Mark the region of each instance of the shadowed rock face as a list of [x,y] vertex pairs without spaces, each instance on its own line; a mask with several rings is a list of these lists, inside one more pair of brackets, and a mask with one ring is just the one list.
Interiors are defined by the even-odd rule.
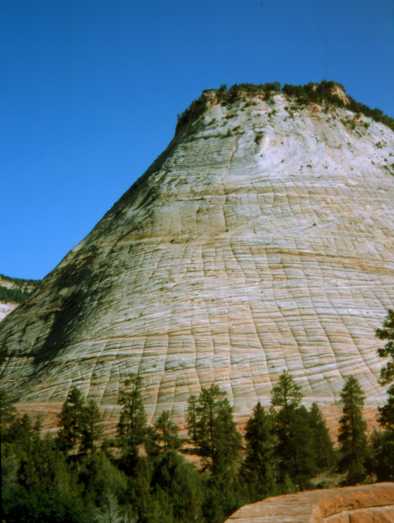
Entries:
[[317,103],[300,108],[280,93],[269,99],[254,94],[223,105],[209,92],[205,109],[197,118],[180,128],[167,150],[42,284],[39,291],[0,324],[0,345],[8,354],[2,379],[19,392],[24,401],[63,401],[72,383],[104,404],[116,403],[120,382],[131,372],[140,372],[144,378],[146,408],[151,415],[169,407],[182,416],[188,396],[215,381],[234,403],[236,414],[247,414],[257,401],[268,402],[272,385],[286,368],[302,387],[307,400],[330,403],[337,399],[345,377],[351,374],[359,379],[371,403],[377,403],[384,394],[377,381],[381,363],[375,353],[379,344],[373,333],[394,303],[394,132],[387,126],[339,107],[325,110]]
[[305,492],[293,495],[280,496],[271,498],[252,504],[244,506],[233,514],[225,523],[392,523],[394,519],[394,483],[381,483],[373,485],[330,489]]

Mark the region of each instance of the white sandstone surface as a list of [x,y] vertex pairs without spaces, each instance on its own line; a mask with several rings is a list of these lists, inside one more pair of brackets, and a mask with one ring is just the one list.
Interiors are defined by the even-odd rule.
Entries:
[[382,344],[373,336],[389,308],[394,308],[394,132],[384,125],[339,107],[325,112],[315,104],[298,110],[280,93],[271,103],[256,97],[248,103],[238,101],[226,106],[213,103],[196,123],[178,134],[164,155],[107,214],[87,238],[80,243],[45,280],[36,294],[0,325],[0,339],[10,354],[3,379],[18,390],[25,401],[62,401],[72,383],[104,404],[116,404],[120,384],[129,373],[142,373],[146,406],[151,415],[167,408],[182,416],[189,395],[214,382],[226,391],[238,415],[248,413],[258,400],[268,403],[272,385],[286,368],[301,386],[307,401],[336,402],[345,377],[352,374],[360,380],[370,403],[379,403],[384,393],[377,380],[382,363],[375,350]]
[[16,307],[18,305],[13,303],[8,303],[0,302],[0,321],[8,314],[13,311]]

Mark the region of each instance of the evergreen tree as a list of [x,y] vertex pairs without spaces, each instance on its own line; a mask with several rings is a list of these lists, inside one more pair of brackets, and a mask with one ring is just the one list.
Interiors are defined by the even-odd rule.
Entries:
[[314,437],[309,422],[309,414],[305,406],[297,407],[290,405],[279,410],[275,418],[275,434],[278,440],[276,451],[279,462],[279,477],[282,490],[288,491],[288,486],[293,485],[295,489],[303,489],[307,487],[310,479],[316,471],[315,453],[313,447],[310,443]]
[[213,523],[220,522],[224,519],[224,516],[239,506],[239,498],[238,467],[240,459],[241,437],[235,426],[232,409],[224,394],[215,384],[208,388],[203,388],[199,396],[195,401],[193,418],[188,417],[188,421],[194,420],[188,427],[189,435],[198,448],[198,452],[202,456],[206,474],[204,483],[205,497],[203,511],[207,520]]
[[317,404],[313,402],[309,415],[309,422],[312,432],[312,439],[310,443],[313,448],[317,469],[320,471],[329,469],[333,467],[335,463],[335,454],[332,442],[325,422],[321,412]]
[[[4,511],[3,506],[3,479],[4,475],[3,464],[3,452],[4,454],[3,444],[5,433],[11,423],[14,421],[16,413],[15,406],[15,400],[2,388],[0,388],[0,522],[4,521],[3,520],[3,515]],[[5,352],[4,350],[1,357],[5,359]]]
[[[80,488],[72,472],[67,463],[63,453],[59,452],[52,439],[48,437],[42,439],[38,437],[31,439],[24,437],[19,442],[17,451],[18,461],[16,475],[16,485],[6,501],[6,516],[7,523],[62,523],[66,522],[71,523],[87,523],[92,520],[91,506],[83,501]],[[23,441],[28,442],[27,446],[23,446]]]
[[194,443],[198,445],[200,455],[204,457],[207,468],[214,473],[220,473],[238,461],[240,453],[241,443],[240,435],[236,428],[233,418],[232,408],[229,403],[224,394],[217,385],[213,385],[209,388],[203,388],[198,399],[195,404],[195,412],[193,422],[188,424],[189,435]]
[[371,472],[374,472],[378,481],[394,481],[394,436],[392,431],[383,431],[381,432],[374,432],[371,443],[372,451],[372,461]]
[[181,446],[182,442],[179,436],[178,426],[171,420],[170,411],[163,411],[155,423],[154,427],[150,427],[147,432],[147,439],[146,443],[148,454],[155,456],[173,450],[178,450]]
[[379,481],[394,481],[394,385],[391,385],[387,392],[388,396],[387,401],[383,406],[378,408],[379,414],[378,422],[384,430],[380,432],[376,432],[372,440],[372,451],[373,455],[372,464],[372,470],[376,475]]
[[[375,472],[379,480],[394,480],[394,384],[392,384],[387,391],[387,401],[384,406],[379,408],[379,417],[378,421],[384,430],[375,438],[374,453],[374,458]],[[388,384],[394,380],[394,310],[389,310],[381,329],[377,329],[376,334],[378,338],[386,341],[385,347],[378,350],[379,357],[388,358],[390,359],[381,370],[380,380],[382,384]]]
[[82,417],[80,421],[80,450],[81,454],[91,454],[97,452],[97,446],[103,435],[102,420],[102,416],[98,407],[94,400],[89,400],[83,407]]
[[142,381],[140,375],[134,375],[126,380],[119,396],[119,402],[121,406],[121,411],[117,428],[117,436],[120,449],[123,466],[128,473],[131,473],[138,460],[138,447],[145,442],[147,431],[147,421],[142,396]]
[[57,436],[57,443],[60,449],[68,455],[84,455],[96,451],[98,441],[102,435],[102,418],[99,410],[95,402],[91,400],[87,402],[80,391],[76,387],[72,387],[62,407],[59,417],[59,430]]
[[340,459],[339,460],[339,467],[340,471],[345,472],[347,476],[346,483],[351,484],[360,482],[364,480],[366,476],[367,445],[366,428],[366,424],[362,412],[364,401],[364,394],[357,379],[351,375],[346,381],[341,393],[341,398],[343,405],[343,413],[340,419],[339,434],[338,438]]
[[196,441],[198,436],[197,435],[197,407],[198,401],[196,397],[193,395],[189,397],[187,410],[187,414],[186,418],[189,436],[192,441]]
[[389,358],[389,360],[386,365],[386,366],[381,369],[381,380],[382,384],[386,384],[394,379],[394,310],[388,310],[388,313],[384,321],[382,328],[376,329],[376,336],[382,340],[386,340],[386,344],[383,348],[378,350],[379,356],[383,358]]
[[314,450],[310,444],[306,445],[305,442],[310,442],[313,438],[312,430],[309,423],[309,413],[304,407],[300,407],[302,396],[301,389],[286,370],[280,376],[277,384],[272,389],[272,406],[277,408],[274,425],[274,430],[277,440],[276,452],[279,464],[279,477],[281,488],[287,491],[290,484],[296,488],[305,488],[316,469]]
[[378,408],[379,416],[378,420],[381,426],[386,430],[394,434],[394,384],[389,387],[387,394],[387,402],[383,406]]
[[16,411],[15,406],[16,400],[2,388],[0,388],[0,437],[11,423],[11,422],[15,420],[16,415]]
[[272,393],[272,405],[276,407],[284,408],[293,407],[298,407],[302,399],[302,395],[300,386],[295,383],[291,375],[285,370],[279,377],[278,383],[273,386]]
[[77,469],[78,481],[82,488],[83,496],[96,506],[101,506],[112,497],[116,499],[126,499],[127,493],[127,477],[101,452],[85,456],[81,461]]
[[277,441],[273,431],[273,416],[265,411],[259,402],[254,409],[253,414],[247,422],[245,435],[246,445],[245,459],[242,465],[241,474],[242,485],[245,485],[248,491],[248,501],[254,501],[276,493],[277,489],[277,458],[275,453]]
[[57,434],[57,442],[61,450],[66,453],[78,452],[81,433],[81,418],[83,417],[84,399],[82,394],[79,389],[73,386],[70,390],[64,403],[63,404],[62,409],[58,417],[60,429]]
[[191,464],[186,462],[180,454],[171,449],[160,457],[155,466],[153,473],[151,485],[155,496],[162,499],[164,495],[172,508],[173,523],[183,523],[202,522],[202,515],[203,493],[201,480],[196,469]]

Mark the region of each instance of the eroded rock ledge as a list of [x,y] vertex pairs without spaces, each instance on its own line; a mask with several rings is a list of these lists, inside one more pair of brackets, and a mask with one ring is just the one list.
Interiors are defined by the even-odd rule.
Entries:
[[394,483],[379,483],[379,484],[363,486],[310,491],[292,495],[278,496],[242,507],[229,518],[226,523],[358,523],[392,523],[394,519]]

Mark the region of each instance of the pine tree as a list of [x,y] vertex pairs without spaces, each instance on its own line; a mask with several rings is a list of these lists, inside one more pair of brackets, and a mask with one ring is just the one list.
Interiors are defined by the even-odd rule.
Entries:
[[164,495],[172,509],[173,523],[183,523],[202,522],[202,511],[203,497],[202,484],[197,470],[178,453],[170,449],[169,451],[161,455],[154,468],[151,485],[154,495],[158,501],[162,500]]
[[317,404],[313,402],[309,415],[309,423],[312,430],[312,440],[310,443],[313,448],[317,469],[320,471],[329,469],[335,465],[335,454],[332,442],[325,422],[321,412]]
[[274,424],[274,430],[277,440],[276,452],[279,464],[279,478],[282,489],[287,485],[292,484],[297,488],[305,488],[316,469],[315,458],[313,447],[304,443],[313,439],[312,430],[309,423],[309,413],[304,407],[300,407],[302,396],[301,389],[294,381],[290,374],[286,371],[280,375],[278,382],[272,389],[272,406],[277,408]]
[[382,328],[376,329],[376,336],[382,340],[386,340],[386,343],[384,347],[378,350],[379,356],[383,358],[389,358],[389,360],[386,365],[386,366],[381,369],[381,381],[383,385],[391,382],[394,378],[394,310],[388,310],[388,313],[384,321]]
[[273,419],[271,414],[266,412],[259,402],[253,410],[253,414],[248,420],[245,433],[246,447],[245,457],[241,471],[241,477],[242,483],[247,488],[249,501],[254,501],[270,495],[274,495],[277,490],[277,458],[275,453],[277,441],[273,431]]
[[72,454],[76,456],[92,453],[96,451],[97,444],[102,435],[102,417],[96,403],[92,400],[86,401],[81,392],[76,387],[72,387],[62,407],[59,417],[59,430],[57,436],[57,443],[60,449],[67,454]]
[[102,416],[98,407],[94,400],[89,400],[84,406],[80,423],[80,454],[91,454],[96,452],[98,443],[103,435]]
[[81,419],[83,416],[83,411],[85,402],[82,394],[79,389],[73,386],[70,390],[64,403],[63,404],[62,409],[58,417],[60,429],[57,434],[57,442],[60,449],[67,454],[72,453],[78,453],[81,434]]
[[222,521],[224,516],[239,506],[238,468],[240,460],[241,438],[234,423],[232,408],[222,391],[215,384],[208,388],[203,388],[199,396],[195,401],[193,418],[188,417],[189,422],[193,420],[188,426],[189,436],[197,446],[199,454],[203,457],[203,461],[206,473],[205,488],[204,514],[208,521],[214,523]]
[[[378,421],[384,430],[376,438],[374,449],[374,462],[376,475],[379,480],[394,480],[394,384],[392,384],[387,391],[387,400],[385,404],[378,409],[379,413],[379,417]],[[381,384],[388,384],[394,380],[394,310],[389,310],[381,329],[377,329],[376,334],[379,339],[386,340],[386,344],[383,348],[378,350],[379,357],[388,358],[390,359],[381,370],[380,378]]]
[[371,443],[372,451],[372,464],[371,471],[375,473],[378,481],[394,481],[394,434],[390,431],[383,431],[379,432],[375,431],[373,435]]
[[394,384],[389,387],[387,394],[387,401],[383,406],[378,408],[379,416],[378,420],[381,426],[386,430],[394,434]]
[[196,441],[197,439],[197,398],[193,395],[189,397],[187,410],[187,414],[186,418],[189,435],[192,441]]
[[297,408],[290,405],[279,410],[275,418],[275,434],[278,440],[276,451],[279,462],[279,476],[281,487],[291,484],[297,489],[303,489],[307,487],[309,481],[315,472],[316,468],[315,456],[313,447],[309,443],[313,438],[313,434],[309,422],[309,414],[306,408],[302,406]]
[[341,393],[341,398],[343,405],[343,413],[339,423],[339,434],[338,438],[340,455],[339,464],[340,471],[345,472],[347,476],[346,483],[351,484],[360,482],[364,480],[366,476],[367,445],[366,424],[362,412],[364,401],[364,394],[358,380],[351,375],[346,381]]
[[182,443],[179,435],[178,426],[171,420],[170,411],[163,411],[155,423],[154,427],[150,427],[147,432],[147,450],[149,455],[154,456],[174,450],[178,450],[180,448]]
[[130,474],[138,461],[138,447],[145,442],[147,431],[147,421],[142,396],[142,381],[140,375],[134,375],[126,380],[119,396],[119,402],[121,406],[121,411],[117,428],[117,436],[122,458],[123,465],[127,472]]
[[380,432],[375,432],[372,442],[373,462],[372,470],[376,475],[379,481],[394,481],[394,384],[389,387],[387,394],[387,401],[383,406],[378,408],[379,414],[378,420],[383,430]]
[[291,375],[285,370],[279,377],[278,382],[274,386],[272,390],[272,405],[276,407],[284,408],[293,407],[298,407],[302,399],[302,395],[300,386],[295,383]]
[[[3,515],[4,511],[3,506],[3,442],[6,431],[10,425],[15,419],[16,414],[15,405],[15,399],[10,396],[3,388],[0,388],[0,522],[4,521],[3,520]],[[5,351],[3,354],[5,359]]]
[[233,420],[232,408],[229,403],[224,394],[217,385],[213,385],[209,388],[203,388],[198,399],[192,401],[196,403],[193,407],[195,410],[192,423],[189,416],[188,431],[192,441],[198,445],[200,455],[204,457],[207,468],[214,473],[221,471],[238,460],[241,446],[241,439]]
[[15,419],[16,415],[16,411],[15,406],[16,400],[2,388],[0,388],[0,437],[7,428]]

